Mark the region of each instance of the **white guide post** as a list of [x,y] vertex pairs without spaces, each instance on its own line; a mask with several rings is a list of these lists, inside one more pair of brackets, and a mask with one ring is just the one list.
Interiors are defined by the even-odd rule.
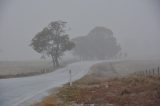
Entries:
[[70,78],[69,83],[70,81],[70,86],[72,86],[72,80],[71,76],[72,78],[71,74],[71,70],[69,70],[69,74]]

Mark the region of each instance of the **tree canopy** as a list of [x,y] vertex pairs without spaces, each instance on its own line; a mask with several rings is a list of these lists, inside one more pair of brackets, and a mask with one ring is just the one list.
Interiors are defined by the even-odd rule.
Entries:
[[116,39],[113,35],[113,32],[111,30],[104,27],[96,27],[92,30],[91,30],[87,36],[83,36],[72,39],[75,42],[76,46],[74,49],[74,54],[82,58],[83,59],[100,59],[111,58],[117,55],[121,49],[120,45],[117,44],[117,40]]
[[37,52],[43,54],[41,55],[46,55],[52,57],[53,66],[59,66],[59,61],[60,57],[64,54],[65,51],[70,50],[76,45],[71,41],[70,42],[69,35],[65,33],[66,22],[62,21],[55,21],[53,22],[52,22],[40,32],[37,34],[35,36],[32,40],[31,43],[32,48]]

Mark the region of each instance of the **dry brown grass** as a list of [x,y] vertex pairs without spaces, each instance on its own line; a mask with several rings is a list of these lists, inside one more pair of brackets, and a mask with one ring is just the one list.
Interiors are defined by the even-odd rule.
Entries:
[[[76,106],[72,104],[97,104],[97,106],[107,104],[112,104],[116,106],[159,106],[160,102],[160,76],[140,76],[130,75],[123,77],[117,78],[114,71],[118,68],[122,66],[118,64],[120,63],[113,64],[109,64],[103,63],[105,64],[97,64],[95,65],[91,68],[92,72],[88,75],[79,80],[78,80],[74,82],[72,87],[70,87],[66,84],[64,87],[60,88],[58,93],[52,97],[48,97],[36,106]],[[64,102],[59,102],[59,98],[62,101]],[[53,102],[58,104],[56,104],[52,105]],[[115,70],[112,72],[111,70]]]
[[39,103],[34,104],[31,106],[61,106],[63,105],[59,102],[58,101],[56,97],[54,96],[56,95],[49,95],[49,96],[44,99],[44,100]]
[[[71,87],[65,87],[61,88],[59,93],[58,94],[59,97],[65,102],[73,102],[73,101],[79,104],[83,103],[84,104],[104,104],[108,103],[116,105],[120,105],[124,106],[125,105],[144,106],[159,106],[160,102],[160,77],[156,76],[141,77],[139,76],[131,76],[129,77],[121,78],[117,78],[108,80],[101,82],[100,82],[99,86],[87,87],[81,87],[74,85]],[[101,84],[107,82],[105,81],[109,82],[109,87],[107,88]],[[84,85],[84,83],[81,84]]]
[[[55,97],[55,95],[51,95],[46,98],[42,102],[35,105],[33,106],[69,106],[71,105],[66,105],[71,103],[84,104],[109,104],[107,103],[112,104],[120,106],[126,106],[124,105],[135,106],[159,106],[160,102],[160,77],[158,76],[150,76],[146,77],[136,76],[127,76],[129,77],[119,78],[113,78],[115,79],[97,81],[97,83],[91,83],[88,85],[89,81],[86,85],[86,82],[82,81],[78,81],[78,86],[75,82],[71,88],[67,85],[59,89],[59,91]],[[59,102],[59,100],[57,100],[57,97],[61,99],[64,103]],[[108,82],[109,87],[106,87],[104,83]]]

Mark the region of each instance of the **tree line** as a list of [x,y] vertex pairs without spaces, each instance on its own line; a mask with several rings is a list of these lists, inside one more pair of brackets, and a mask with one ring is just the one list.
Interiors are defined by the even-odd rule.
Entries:
[[121,48],[116,39],[113,35],[113,33],[111,30],[104,27],[96,27],[92,30],[90,31],[88,35],[84,36],[77,37],[71,40],[70,39],[68,34],[66,34],[66,29],[65,31],[66,26],[66,22],[62,21],[53,21],[55,22],[51,22],[47,27],[43,28],[43,30],[36,34],[31,41],[31,47],[37,52],[43,55],[43,56],[47,56],[52,58],[53,67],[58,66],[59,66],[59,59],[63,56],[64,52],[69,51],[73,49],[73,54],[83,59],[106,59],[111,58],[115,56],[120,52]]

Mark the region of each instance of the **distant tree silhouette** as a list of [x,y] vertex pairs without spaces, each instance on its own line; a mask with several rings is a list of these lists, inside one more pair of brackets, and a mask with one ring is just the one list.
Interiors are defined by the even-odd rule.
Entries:
[[71,41],[69,39],[69,35],[67,34],[65,34],[65,28],[64,30],[66,23],[67,22],[59,21],[55,21],[53,22],[52,22],[40,32],[36,35],[35,36],[32,40],[31,43],[32,48],[39,53],[40,53],[44,56],[45,53],[47,56],[51,56],[52,58],[53,66],[59,66],[59,60],[61,56],[62,56],[65,51],[70,50],[76,45]]
[[111,30],[104,27],[96,27],[92,30],[91,30],[87,36],[83,36],[72,39],[75,42],[76,46],[73,50],[74,51],[73,53],[83,59],[100,59],[111,58],[117,55],[121,49],[120,45],[117,44],[117,40],[116,39],[113,35],[113,32]]

